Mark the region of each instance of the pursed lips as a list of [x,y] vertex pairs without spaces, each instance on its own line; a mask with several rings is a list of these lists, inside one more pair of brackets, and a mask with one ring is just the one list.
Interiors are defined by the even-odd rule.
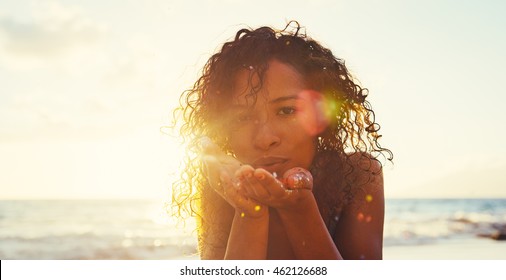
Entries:
[[252,166],[255,168],[261,168],[265,169],[270,172],[277,171],[279,170],[275,170],[278,166],[288,162],[289,159],[284,157],[272,156],[265,156],[267,157],[262,157],[257,159],[253,161]]

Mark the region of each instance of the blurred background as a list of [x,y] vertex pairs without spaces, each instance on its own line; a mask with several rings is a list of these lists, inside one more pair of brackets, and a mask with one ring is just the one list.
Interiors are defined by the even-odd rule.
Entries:
[[373,1],[342,1],[320,0],[311,1],[165,0],[140,1],[2,0],[0,7],[0,259],[145,259],[194,258],[196,241],[192,222],[178,226],[166,213],[164,204],[170,200],[170,185],[178,172],[183,149],[177,136],[161,132],[161,128],[170,124],[181,92],[192,86],[208,57],[241,28],[267,25],[282,29],[289,20],[297,20],[311,37],[321,42],[342,59],[361,84],[370,90],[370,99],[381,127],[382,145],[394,151],[394,164],[384,166],[387,207],[385,229],[385,256],[392,258],[431,258],[420,250],[432,250],[430,246],[474,246],[474,253],[448,255],[447,258],[506,258],[504,245],[497,240],[506,223],[506,172],[505,91],[503,86],[506,42],[506,3],[502,1]]

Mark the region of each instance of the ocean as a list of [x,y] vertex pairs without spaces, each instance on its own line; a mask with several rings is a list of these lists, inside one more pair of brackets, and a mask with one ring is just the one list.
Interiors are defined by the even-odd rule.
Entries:
[[143,260],[166,259],[175,259],[196,254],[196,235],[191,222],[185,226],[177,222],[168,215],[163,201],[132,200],[12,200],[10,201],[0,201],[0,259],[44,259],[57,260],[70,259],[75,260],[86,259],[103,260],[108,259],[127,260],[134,259]]
[[[163,201],[131,200],[0,200],[0,259],[48,259],[55,260],[74,259],[94,259],[98,260],[113,259],[122,260],[135,259],[142,260],[185,259],[197,259],[195,224],[192,220],[184,225],[176,221],[168,215]],[[506,199],[387,199],[386,204],[384,235],[384,247],[393,246],[423,246],[429,244],[443,244],[457,240],[463,241],[486,238],[506,226]]]

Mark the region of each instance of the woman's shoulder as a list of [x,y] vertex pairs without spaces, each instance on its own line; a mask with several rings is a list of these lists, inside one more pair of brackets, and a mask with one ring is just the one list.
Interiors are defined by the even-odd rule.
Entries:
[[348,181],[351,186],[347,203],[343,206],[333,237],[340,252],[345,259],[380,259],[382,255],[382,245],[384,218],[384,196],[383,187],[382,166],[380,162],[368,153],[362,152],[356,152],[358,153],[348,154],[347,161],[353,168],[349,176],[351,178]]
[[356,152],[348,154],[348,162],[351,166],[350,177],[351,178],[350,182],[353,182],[352,187],[353,192],[365,191],[368,192],[374,191],[375,192],[379,191],[383,191],[383,177],[382,166],[381,162],[370,154],[366,152]]
[[350,153],[347,153],[347,157],[350,164],[355,168],[360,171],[373,172],[381,172],[382,166],[381,162],[376,158],[371,155],[370,153],[366,152],[354,152]]

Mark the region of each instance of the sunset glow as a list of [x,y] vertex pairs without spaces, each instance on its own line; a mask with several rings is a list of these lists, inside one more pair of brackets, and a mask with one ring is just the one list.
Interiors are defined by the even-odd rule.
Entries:
[[[104,6],[100,1],[29,0],[25,1],[1,1],[0,6],[0,157],[1,199],[80,198],[168,198],[170,185],[178,173],[184,149],[175,133],[174,137],[160,133],[160,128],[172,124],[172,114],[181,93],[192,85],[206,59],[241,27],[267,25],[282,28],[289,19],[296,19],[306,28],[307,34],[324,43],[345,61],[352,74],[370,93],[368,97],[376,114],[376,120],[380,125],[381,145],[394,151],[394,164],[384,166],[386,197],[506,197],[506,168],[505,131],[499,128],[506,118],[499,106],[505,103],[501,85],[506,45],[502,2],[488,5],[469,4],[458,14],[453,6],[435,1],[408,4],[394,8],[377,2],[316,1],[317,13],[305,8],[309,4],[296,1],[293,5],[261,1],[246,13],[242,5],[232,5],[230,1],[202,1],[198,7],[184,1],[127,2],[115,0]],[[313,117],[302,120],[308,133],[316,135],[341,107],[339,100],[325,100],[310,92],[300,93],[305,107]],[[487,100],[495,100],[486,106],[476,106],[476,92],[486,92]],[[446,16],[433,15],[428,23],[427,14],[437,10]],[[487,132],[487,144],[482,146],[484,136],[476,130]],[[426,42],[438,42],[430,46]]]

